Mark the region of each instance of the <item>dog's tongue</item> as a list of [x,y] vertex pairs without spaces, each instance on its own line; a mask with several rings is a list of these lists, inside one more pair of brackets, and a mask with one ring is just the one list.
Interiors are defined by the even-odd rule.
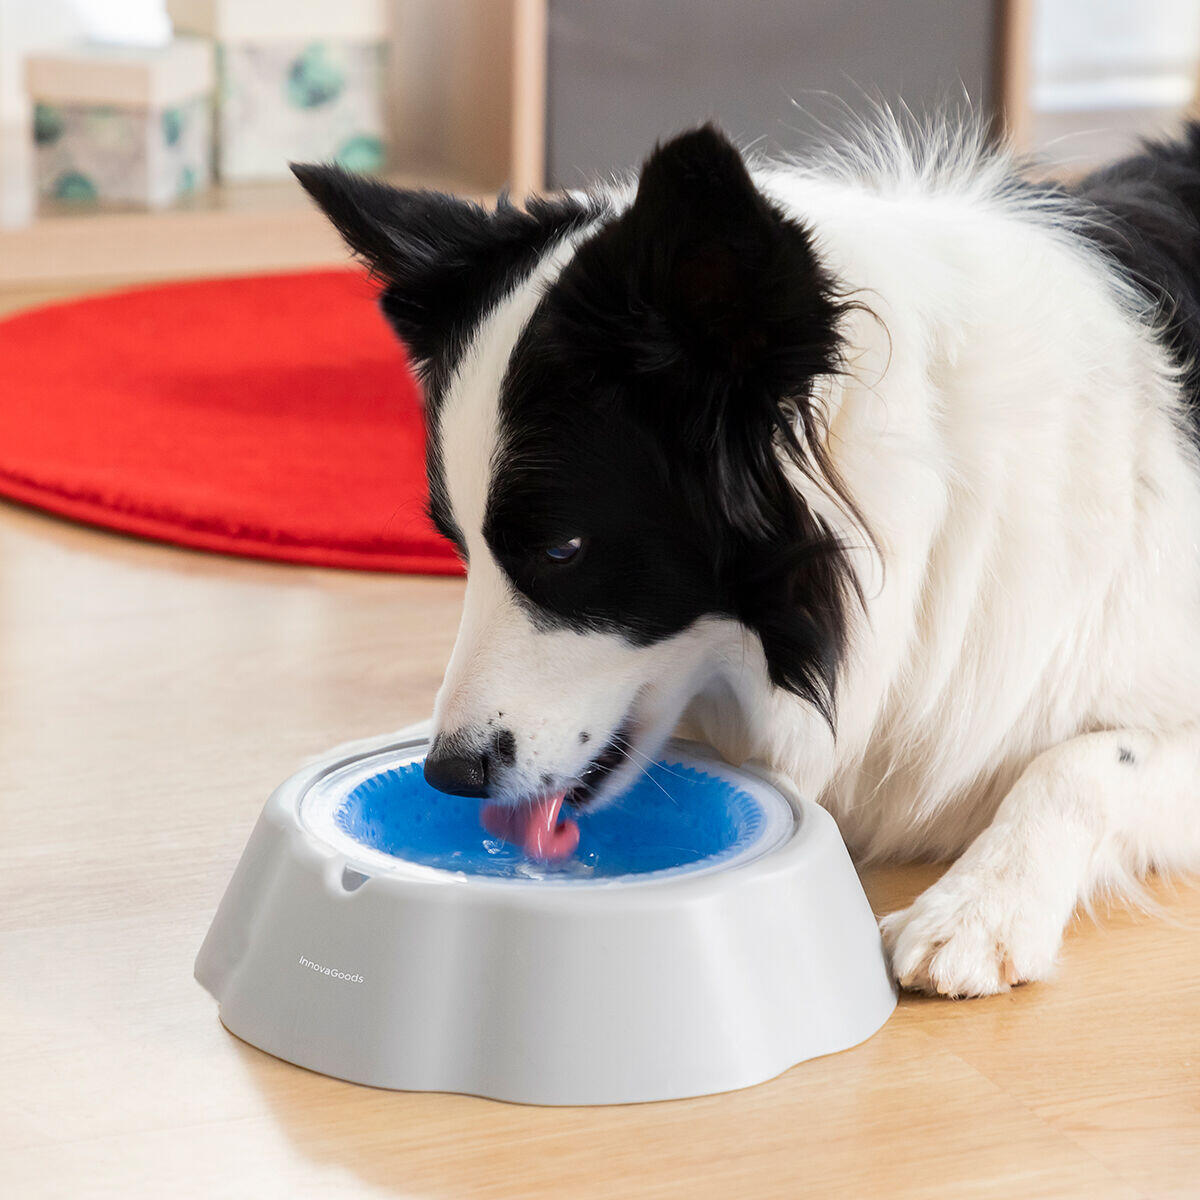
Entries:
[[509,806],[486,804],[481,808],[480,819],[485,829],[494,836],[521,847],[528,857],[545,861],[561,860],[571,855],[579,845],[579,826],[571,819],[558,820],[565,793],[559,792],[520,806]]

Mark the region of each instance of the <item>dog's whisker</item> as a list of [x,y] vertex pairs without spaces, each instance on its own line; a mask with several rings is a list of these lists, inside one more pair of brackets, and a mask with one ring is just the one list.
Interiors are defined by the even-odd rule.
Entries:
[[[628,761],[635,765],[645,777],[656,785],[675,806],[679,808],[679,801],[650,770],[655,768],[682,780],[682,776],[650,758],[627,742],[624,748]],[[643,765],[630,755],[635,753],[640,755],[648,765]]]

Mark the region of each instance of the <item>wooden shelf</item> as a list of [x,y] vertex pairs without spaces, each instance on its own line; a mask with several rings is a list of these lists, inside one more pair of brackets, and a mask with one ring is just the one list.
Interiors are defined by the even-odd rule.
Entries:
[[[390,0],[394,36],[388,89],[392,142],[397,160],[413,166],[389,177],[401,185],[430,187],[484,200],[506,184],[518,199],[541,189],[544,151],[547,0]],[[0,231],[0,292],[31,291],[52,292],[66,284],[108,285],[130,281],[295,269],[345,262],[346,253],[338,237],[291,179],[280,183],[219,186],[187,203],[156,211],[60,211],[42,214],[28,227]]]
[[[266,183],[217,186],[183,204],[156,211],[60,210],[43,214],[27,227],[0,232],[0,289],[39,287],[64,282],[114,282],[129,279],[173,278],[304,268],[345,262],[347,253],[338,236],[293,180]],[[436,165],[391,173],[389,179],[399,185],[428,187],[482,199],[490,197],[486,185]]]

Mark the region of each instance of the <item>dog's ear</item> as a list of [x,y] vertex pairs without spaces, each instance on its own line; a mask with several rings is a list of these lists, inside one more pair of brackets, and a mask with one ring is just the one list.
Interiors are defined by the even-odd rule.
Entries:
[[809,230],[783,212],[756,185],[739,151],[716,129],[707,125],[661,146],[645,164],[626,231],[637,270],[635,308],[655,315],[664,394],[702,463],[706,488],[727,520],[745,536],[726,567],[732,601],[739,618],[760,636],[773,681],[807,699],[833,727],[836,672],[846,640],[846,610],[858,587],[836,536],[802,504],[780,458],[845,497],[824,447],[824,431],[811,395],[814,378],[838,369],[840,316],[845,310],[834,281],[818,260]]
[[748,381],[774,392],[786,391],[800,378],[825,365],[832,349],[830,281],[816,259],[809,231],[786,215],[757,188],[738,149],[716,128],[708,124],[659,146],[646,162],[622,233],[637,269],[636,288],[640,304],[658,316],[677,344],[672,348],[706,372],[716,371],[731,381]]
[[637,288],[643,302],[665,321],[683,353],[705,367],[738,376],[760,373],[786,341],[796,340],[795,317],[806,293],[811,294],[816,268],[805,232],[787,223],[754,185],[739,151],[714,127],[706,126],[660,145],[644,165],[626,229],[638,264]]
[[593,374],[642,390],[646,418],[660,421],[665,436],[682,435],[704,462],[711,489],[734,524],[749,534],[761,534],[778,525],[779,508],[792,503],[773,448],[779,439],[799,453],[793,421],[807,422],[812,413],[805,404],[813,378],[832,369],[837,356],[839,307],[831,280],[817,259],[808,229],[786,215],[757,188],[739,151],[713,126],[704,126],[661,145],[645,163],[632,206],[582,246],[557,285],[566,324],[564,345],[590,348]]
[[472,327],[521,276],[531,271],[549,245],[586,221],[591,214],[586,205],[574,199],[532,200],[521,210],[503,200],[495,210],[434,191],[401,189],[330,166],[291,164],[297,179],[342,235],[349,247],[384,285],[380,306],[394,330],[411,350],[427,387],[438,389],[453,366]]

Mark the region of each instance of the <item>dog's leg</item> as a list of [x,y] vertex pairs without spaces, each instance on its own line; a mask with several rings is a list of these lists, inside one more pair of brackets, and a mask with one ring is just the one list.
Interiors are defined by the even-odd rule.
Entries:
[[907,909],[888,916],[881,922],[896,978],[906,988],[957,997],[993,994],[1021,982],[1044,978],[1052,971],[1066,926],[1078,905],[1101,888],[1121,889],[1152,868],[1188,868],[1200,865],[1200,726],[1190,726],[1168,735],[1129,730],[1081,735],[1038,756],[1027,767],[1000,806],[993,821],[941,878]]

